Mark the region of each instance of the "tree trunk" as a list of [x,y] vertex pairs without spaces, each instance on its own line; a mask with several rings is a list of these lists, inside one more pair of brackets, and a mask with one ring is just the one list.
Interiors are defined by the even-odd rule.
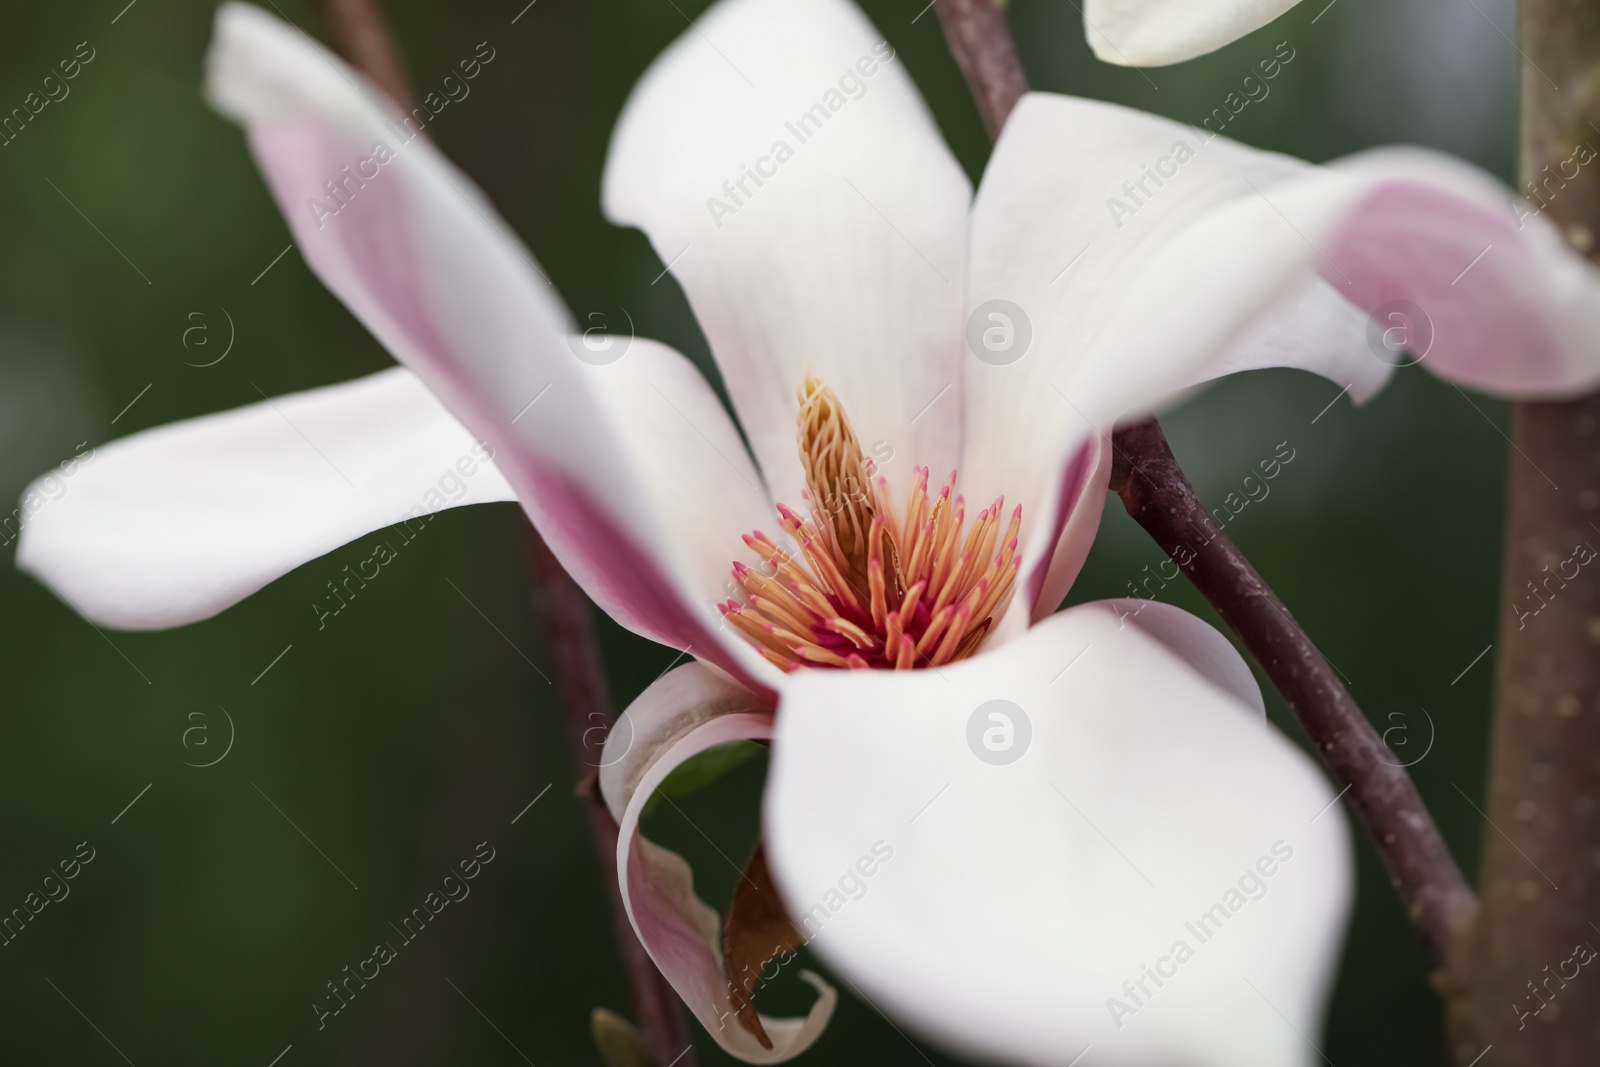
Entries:
[[[1600,394],[1567,403],[1522,403],[1514,409],[1496,698],[1480,885],[1481,910],[1454,970],[1462,989],[1452,1004],[1455,1061],[1465,1067],[1492,1045],[1481,1066],[1591,1067],[1600,1062],[1600,878],[1600,556],[1600,400]],[[1525,210],[1544,214],[1578,251],[1592,255],[1600,223],[1600,129],[1600,24],[1598,0],[1519,0],[1519,36],[1523,55],[1520,166]]]

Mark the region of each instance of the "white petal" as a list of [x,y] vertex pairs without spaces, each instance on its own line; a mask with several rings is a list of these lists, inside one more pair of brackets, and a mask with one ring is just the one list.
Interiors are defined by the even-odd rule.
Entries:
[[[1127,416],[1149,412],[1182,390],[1225,373],[1273,364],[1301,367],[1327,376],[1360,402],[1380,388],[1403,359],[1384,348],[1385,334],[1413,337],[1428,352],[1424,366],[1455,381],[1519,397],[1571,396],[1600,383],[1600,351],[1587,340],[1600,330],[1600,275],[1565,248],[1542,217],[1518,218],[1501,189],[1472,169],[1423,152],[1379,152],[1323,168],[1245,147],[1209,132],[1109,104],[1031,93],[1020,103],[999,140],[974,208],[970,305],[977,316],[995,299],[1016,305],[1008,314],[1031,328],[1030,346],[1012,362],[966,360],[967,426],[963,473],[978,500],[1003,490],[1044,522],[1066,460],[1088,434]],[[1051,542],[1033,526],[1029,553]]]
[[[232,3],[221,9],[208,66],[210,95],[220,109],[246,126],[253,150],[310,266],[400,361],[415,370],[472,432],[495,447],[499,465],[555,554],[598,603],[626,627],[754,678],[773,674],[744,644],[713,632],[720,620],[706,605],[721,589],[708,560],[733,556],[739,534],[767,515],[766,499],[729,423],[702,383],[688,381],[680,356],[637,340],[615,364],[595,366],[602,353],[577,354],[567,340],[567,314],[533,260],[478,190],[414,129],[424,110],[405,120],[335,57],[308,42],[303,34],[252,7]],[[646,442],[635,429],[640,419],[664,436]],[[691,410],[674,416],[669,395]]]
[[[1055,480],[1065,451],[1092,428],[1109,429],[1111,421],[1211,376],[1214,369],[1240,370],[1254,363],[1245,347],[1295,362],[1308,352],[1318,368],[1328,368],[1326,319],[1298,335],[1294,348],[1262,342],[1272,323],[1264,318],[1225,338],[1210,363],[1196,366],[1191,328],[1174,310],[1130,299],[1150,264],[1162,257],[1177,235],[1217,206],[1234,205],[1252,180],[1259,186],[1310,170],[1309,165],[1216,138],[1207,142],[1194,128],[1110,104],[1034,92],[1022,99],[998,141],[973,209],[973,251],[969,303],[976,313],[992,300],[1014,303],[1032,334],[1027,349],[1013,362],[988,362],[969,356],[963,366],[968,402],[968,436],[962,471],[989,488],[1010,482],[1009,492],[1040,496]],[[1391,371],[1346,330],[1334,334],[1347,345],[1331,370],[1341,386],[1354,381],[1357,397],[1371,395]],[[1146,179],[1150,197],[1129,196],[1122,188],[1165,160],[1169,170],[1180,142],[1193,154],[1161,188]],[[1108,350],[1106,335],[1144,326],[1151,348],[1134,352]],[[1102,394],[1072,388],[1086,364],[1108,364]],[[1241,295],[1270,305],[1272,293],[1257,296],[1241,283],[1232,285]],[[1339,303],[1330,293],[1322,302],[1303,297],[1320,307]],[[1304,271],[1300,288],[1310,287],[1315,274]],[[1361,323],[1364,317],[1352,308],[1344,315]]]
[[1423,366],[1444,378],[1514,400],[1567,400],[1589,393],[1600,383],[1600,350],[1593,341],[1600,328],[1600,273],[1566,244],[1554,224],[1485,173],[1444,155],[1413,149],[1385,149],[1350,157],[1269,193],[1276,209],[1327,253],[1322,262],[1298,252],[1333,287],[1386,328],[1401,325],[1393,304],[1407,301],[1416,307],[1423,325],[1406,323],[1413,344],[1424,327],[1432,338]]
[[1098,435],[1091,435],[1080,448],[1080,453],[1067,463],[1055,493],[1045,501],[1044,515],[1056,515],[1060,534],[1054,538],[1055,549],[1047,558],[1040,550],[1052,542],[1049,537],[1025,550],[1023,569],[1019,572],[1025,595],[1017,600],[1019,605],[1031,605],[1030,621],[1039,621],[1058,608],[1083,565],[1096,534],[1106,501],[1112,458],[1111,441]]
[[[741,677],[774,686],[781,675],[723,621],[717,605],[740,591],[732,580],[732,561],[750,556],[740,537],[753,530],[773,527],[774,515],[759,476],[729,416],[698,370],[684,356],[658,342],[636,337],[621,360],[587,369],[601,422],[589,432],[607,434],[628,466],[635,496],[630,499],[607,485],[598,486],[601,501],[615,507],[627,524],[621,528],[655,553],[655,563],[671,576],[701,635],[678,647],[695,656],[736,671]],[[601,562],[584,586],[603,606],[609,601],[627,606],[643,603],[647,610],[668,619],[678,609],[672,603],[652,608],[629,583],[649,569],[649,560],[616,569],[626,545],[607,551],[585,532],[581,516],[567,537]],[[550,508],[544,529],[563,530],[569,516],[558,506]]]
[[[892,1018],[960,1053],[1007,1063],[1060,1067],[1093,1046],[1086,1062],[1127,1067],[1297,1067],[1318,1062],[1314,1049],[1351,895],[1351,845],[1332,791],[1312,762],[1235,695],[1250,675],[1221,637],[1168,606],[1122,602],[1083,605],[1061,612],[1001,649],[935,672],[807,672],[791,681],[780,702],[765,807],[768,862],[792,912],[813,937],[810,946]],[[1114,1019],[1111,998],[1123,999],[1132,1013]],[[1145,977],[1145,966],[1162,968],[1162,986]],[[1225,914],[1197,925],[1215,904]]]
[[724,968],[718,914],[694,894],[692,872],[683,858],[646,840],[637,828],[646,801],[671,771],[699,752],[734,739],[766,739],[772,733],[770,704],[701,665],[691,664],[669,672],[639,696],[609,734],[602,761],[601,790],[619,826],[617,861],[625,907],[641,942],[688,1007],[727,1053],[751,1063],[780,1063],[804,1052],[825,1029],[836,1003],[836,991],[809,971],[801,975],[819,994],[805,1018],[761,1019],[774,1047],[768,1050],[738,1024]]
[[[803,477],[795,452],[796,391],[807,366],[836,390],[865,445],[894,450],[885,474],[904,487],[914,464],[946,472],[956,461],[960,427],[959,344],[970,188],[891,47],[848,0],[722,0],[660,57],[636,87],[614,134],[605,174],[604,206],[610,219],[644,229],[689,296],[774,498],[797,506]],[[765,172],[758,187],[746,168]]]
[[1126,66],[1154,67],[1176,63],[1214,51],[1267,24],[1294,6],[1299,0],[1083,0],[1086,35],[1096,56],[1105,62]]
[[[86,617],[119,629],[157,629],[193,622],[216,614],[300,565],[371,531],[450,507],[515,498],[488,454],[409,371],[395,368],[368,377],[153,429],[105,445],[33,482],[22,498],[27,517],[17,555],[18,567],[40,578]],[[400,545],[421,527],[410,521]]]
[[[1372,356],[1364,344],[1364,317],[1329,291],[1311,292],[1316,279],[1307,276],[1298,309],[1316,310],[1315,328],[1302,316],[1297,334],[1268,315],[1222,347],[1215,365],[1196,371],[1186,356],[1189,327],[1157,304],[1130,305],[1125,295],[1175,235],[1213,204],[1235,201],[1241,172],[1259,183],[1309,166],[1219,139],[1206,143],[1189,127],[1118,106],[1034,92],[1023,98],[1002,133],[974,204],[968,305],[971,320],[1013,326],[1013,349],[983,359],[970,347],[963,362],[967,430],[961,467],[968,497],[985,501],[1001,493],[1023,506],[1027,524],[1023,544],[1025,581],[1037,588],[1048,569],[1050,587],[1013,605],[1037,617],[1056,608],[1083,554],[1066,544],[1047,556],[1064,529],[1078,529],[1077,550],[1093,532],[1107,469],[1085,494],[1070,465],[1086,438],[1109,431],[1116,418],[1141,410],[1216,373],[1284,362],[1328,372],[1363,399],[1380,386],[1392,369]],[[1119,186],[1170,154],[1179,139],[1199,149],[1166,188],[1159,188],[1134,214],[1114,216],[1108,201],[1127,196]],[[1157,343],[1134,356],[1106,349],[1104,338],[1118,324],[1130,329],[1147,323]],[[1073,385],[1083,366],[1096,359],[1110,365],[1094,389]],[[1089,504],[1094,513],[1068,523],[1075,500]]]

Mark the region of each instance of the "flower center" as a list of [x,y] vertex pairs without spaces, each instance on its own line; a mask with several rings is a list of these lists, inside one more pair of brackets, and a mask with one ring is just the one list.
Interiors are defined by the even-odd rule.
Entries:
[[885,477],[875,477],[876,465],[866,457],[834,392],[809,374],[799,390],[798,445],[806,475],[809,518],[779,504],[778,518],[802,549],[800,558],[757,530],[742,539],[763,560],[760,568],[734,562],[733,574],[744,595],[719,606],[724,616],[770,661],[787,671],[807,667],[910,669],[940,666],[972,654],[1008,601],[1021,562],[1017,549],[1022,507],[1016,507],[1001,534],[1002,497],[982,511],[966,531],[964,499],[954,495],[956,472],[930,500],[928,467],[914,468],[914,481],[902,512],[897,518]]

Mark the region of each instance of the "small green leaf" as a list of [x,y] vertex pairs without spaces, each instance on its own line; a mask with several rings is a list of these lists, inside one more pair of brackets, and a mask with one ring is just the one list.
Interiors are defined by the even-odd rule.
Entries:
[[743,763],[761,751],[763,746],[749,740],[735,740],[710,748],[687,760],[668,775],[648,801],[644,810],[647,814],[655,809],[663,795],[674,798],[686,796],[708,786],[724,774]]
[[591,1013],[591,1031],[603,1064],[607,1067],[657,1067],[636,1028],[625,1018],[606,1009],[596,1007]]

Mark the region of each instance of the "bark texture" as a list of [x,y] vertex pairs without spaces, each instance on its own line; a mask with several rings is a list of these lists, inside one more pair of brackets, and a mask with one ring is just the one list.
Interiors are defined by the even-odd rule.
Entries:
[[[1600,1062],[1600,944],[1600,727],[1600,531],[1600,394],[1572,402],[1517,404],[1513,418],[1496,694],[1480,881],[1481,913],[1459,954],[1460,993],[1451,1007],[1456,1061],[1464,1067],[1491,1046],[1481,1065],[1591,1066]],[[1600,4],[1593,0],[1519,0],[1519,34],[1523,54],[1520,170],[1525,207],[1555,222],[1575,249],[1592,256],[1600,222],[1600,168],[1593,161],[1600,133]],[[1588,165],[1577,162],[1586,144]]]

